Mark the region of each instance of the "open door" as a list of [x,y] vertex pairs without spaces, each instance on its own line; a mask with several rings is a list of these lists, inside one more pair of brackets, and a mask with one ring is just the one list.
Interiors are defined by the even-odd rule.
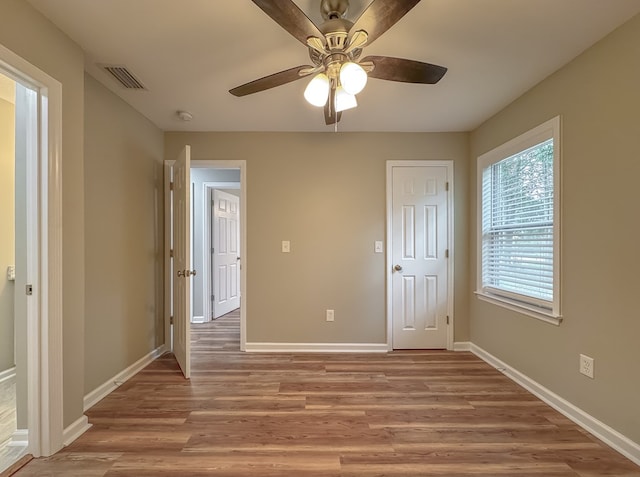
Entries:
[[186,145],[173,165],[173,225],[172,229],[173,241],[173,268],[174,272],[173,281],[173,309],[174,313],[173,328],[173,349],[175,357],[185,377],[190,379],[190,293],[191,281],[190,277],[197,272],[190,270],[190,168],[190,146]]
[[212,264],[212,281],[214,288],[212,299],[213,305],[213,317],[217,318],[240,307],[240,257],[239,246],[240,242],[239,235],[239,197],[219,190],[213,189],[212,216],[212,232],[213,237]]

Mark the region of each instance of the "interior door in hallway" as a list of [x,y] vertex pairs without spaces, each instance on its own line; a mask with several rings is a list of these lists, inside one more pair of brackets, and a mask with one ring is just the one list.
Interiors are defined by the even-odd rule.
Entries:
[[447,328],[449,295],[448,284],[448,227],[449,213],[448,170],[447,166],[398,166],[391,169],[392,178],[391,249],[391,262],[392,268],[391,281],[392,345],[394,349],[436,349],[447,348],[448,332]]
[[239,224],[239,197],[226,192],[214,189],[212,206],[213,216],[212,220],[213,228],[212,233],[213,237],[212,266],[212,281],[214,285],[214,291],[212,299],[213,305],[213,317],[217,318],[240,307],[240,277]]
[[172,232],[174,261],[173,266],[174,273],[173,280],[173,349],[175,357],[184,375],[187,380],[190,376],[190,289],[192,272],[190,268],[191,251],[190,222],[190,189],[191,185],[190,172],[190,147],[186,145],[173,165],[173,223]]

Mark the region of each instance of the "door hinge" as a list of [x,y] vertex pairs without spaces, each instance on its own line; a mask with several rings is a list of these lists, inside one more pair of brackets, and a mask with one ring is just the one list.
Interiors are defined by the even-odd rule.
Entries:
[[170,186],[169,188],[172,192],[174,189],[174,182],[170,182]]
[[212,303],[215,299],[215,295],[212,294],[211,297],[211,298]]
[[445,258],[449,258],[449,249],[446,249],[445,252]]
[[170,258],[173,258],[174,256],[174,250],[172,249],[170,249]]
[[29,284],[28,283],[25,287],[25,292],[27,296],[29,296],[33,295],[33,285]]
[[172,315],[170,318],[170,325],[173,325],[174,323],[174,318]]
[[448,326],[450,323],[450,318],[447,314],[446,318],[446,322]]
[[446,182],[445,185],[445,191],[449,191],[449,182]]

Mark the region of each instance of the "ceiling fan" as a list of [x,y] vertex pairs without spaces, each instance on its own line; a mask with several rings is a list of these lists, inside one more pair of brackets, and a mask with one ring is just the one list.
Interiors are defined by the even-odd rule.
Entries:
[[421,0],[373,0],[354,23],[345,18],[349,5],[349,0],[322,0],[320,8],[324,23],[317,27],[292,0],[252,0],[256,5],[293,36],[308,47],[312,65],[302,65],[261,78],[231,89],[230,93],[239,97],[262,91],[309,76],[314,75],[305,92],[305,99],[315,106],[323,107],[326,125],[340,122],[342,111],[357,106],[356,95],[365,87],[368,77],[398,82],[436,84],[447,71],[446,67],[406,59],[383,56],[368,56],[361,59],[363,47],[368,46],[396,23]]

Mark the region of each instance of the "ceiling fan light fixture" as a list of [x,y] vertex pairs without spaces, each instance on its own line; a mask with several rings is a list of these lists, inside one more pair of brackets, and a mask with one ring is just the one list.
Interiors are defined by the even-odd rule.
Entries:
[[340,112],[357,107],[357,101],[356,96],[349,93],[340,85],[336,90],[336,112]]
[[351,95],[355,95],[361,92],[366,85],[368,77],[364,69],[356,63],[352,62],[345,62],[340,69],[340,82],[345,91]]
[[324,107],[326,104],[329,96],[330,88],[330,82],[328,77],[323,73],[319,73],[310,81],[305,90],[304,96],[307,101],[314,106],[319,107]]

